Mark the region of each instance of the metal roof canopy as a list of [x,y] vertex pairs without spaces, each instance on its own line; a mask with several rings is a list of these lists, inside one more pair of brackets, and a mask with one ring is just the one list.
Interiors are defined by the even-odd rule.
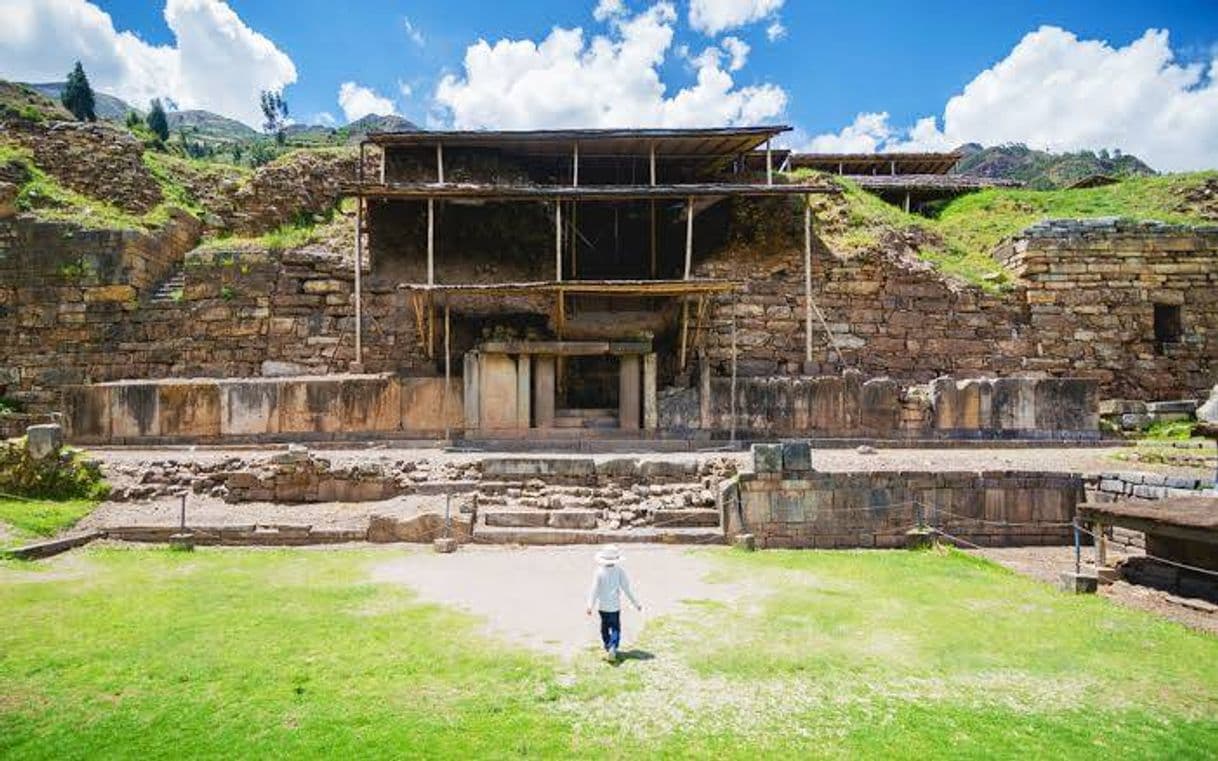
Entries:
[[947,174],[964,155],[961,151],[948,153],[874,153],[868,154],[846,153],[793,153],[790,157],[790,167],[795,168],[809,168],[835,174],[851,175],[910,174]]
[[501,200],[576,200],[585,201],[600,200],[679,199],[734,196],[776,196],[841,193],[839,188],[826,185],[803,185],[725,184],[711,183],[676,185],[614,185],[558,186],[539,185],[521,186],[456,183],[356,183],[341,183],[340,190],[345,195],[392,199],[412,199],[443,198]]
[[441,144],[446,148],[492,148],[529,155],[544,156],[568,156],[577,142],[584,157],[603,156],[649,156],[653,146],[657,157],[699,158],[737,155],[751,151],[778,135],[792,128],[785,125],[719,128],[661,129],[592,129],[505,131],[440,131],[374,132],[367,135],[365,142],[385,147],[426,147]]

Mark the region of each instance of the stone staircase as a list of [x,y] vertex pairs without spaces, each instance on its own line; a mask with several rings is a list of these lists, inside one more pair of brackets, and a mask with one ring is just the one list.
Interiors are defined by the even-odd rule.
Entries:
[[185,271],[182,264],[177,264],[166,278],[154,288],[149,298],[151,303],[163,303],[179,300],[185,287]]
[[718,485],[731,474],[731,463],[720,461],[698,463],[617,458],[599,462],[586,458],[536,457],[508,457],[482,460],[482,476],[476,491],[477,518],[473,528],[473,541],[482,543],[527,544],[571,544],[621,542],[720,543],[724,542]]
[[582,409],[556,409],[552,427],[564,429],[618,429],[618,413],[617,409],[584,408]]

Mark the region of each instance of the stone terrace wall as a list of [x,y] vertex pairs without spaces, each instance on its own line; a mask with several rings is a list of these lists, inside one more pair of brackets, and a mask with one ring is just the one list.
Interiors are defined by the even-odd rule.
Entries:
[[[176,298],[150,299],[156,279],[140,257],[153,250],[164,260],[180,259],[191,236],[182,231],[161,233],[169,239],[158,248],[149,236],[114,232],[88,233],[20,218],[0,223],[0,385],[35,412],[59,409],[62,386],[128,379],[182,377],[243,377],[290,374],[322,374],[346,370],[354,357],[354,310],[351,300],[353,274],[349,258],[321,251],[285,253],[217,251],[191,254],[185,269],[185,286]],[[398,371],[420,375],[435,375],[436,365],[421,355],[413,317],[404,297],[389,283],[371,277],[365,281],[364,365],[371,372]]]
[[[1111,396],[1157,399],[1204,396],[1218,374],[1218,226],[1196,228],[1109,220],[1051,221],[1028,228],[1020,238],[1000,248],[998,258],[1029,284],[1025,293],[1031,337],[1035,340],[1034,351],[1029,354],[1028,367],[1057,373],[1067,363],[1076,375],[1098,378]],[[1157,348],[1154,331],[1155,304],[1181,307],[1182,340]]]
[[973,543],[988,546],[1002,545],[1065,544],[1073,537],[1069,524],[1083,495],[1082,479],[1075,474],[1034,472],[883,472],[827,473],[813,471],[807,445],[792,443],[781,445],[754,445],[754,467],[726,488],[721,501],[727,534],[752,533],[761,548],[805,548],[902,547],[906,540],[905,532],[921,522]]
[[131,212],[142,213],[149,211],[163,200],[160,185],[142,160],[143,144],[130,134],[112,126],[100,123],[57,122],[51,126],[15,121],[0,124],[0,138],[7,138],[31,150],[36,164],[68,188]]
[[[813,296],[844,354],[844,365],[868,375],[888,375],[899,381],[928,381],[940,375],[1069,376],[1096,378],[1104,396],[1155,399],[1195,396],[1213,386],[1218,360],[1218,229],[1093,221],[1040,225],[999,250],[998,258],[1024,278],[1016,288],[998,295],[947,281],[925,263],[878,252],[841,260],[817,241],[813,259]],[[715,300],[706,349],[718,375],[729,374],[731,317],[737,315],[738,372],[743,376],[815,374],[841,371],[820,321],[813,317],[813,365],[804,368],[804,312],[802,252],[792,249],[762,258],[747,252],[724,251],[699,265],[697,275],[741,280],[743,292]],[[1184,340],[1156,355],[1154,344],[1153,303],[1183,304]]]

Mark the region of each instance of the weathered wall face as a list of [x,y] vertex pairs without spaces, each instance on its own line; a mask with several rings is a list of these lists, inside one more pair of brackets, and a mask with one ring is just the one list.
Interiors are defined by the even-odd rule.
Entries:
[[[1002,260],[1024,278],[1014,290],[996,295],[947,282],[926,264],[872,253],[843,261],[818,244],[813,255],[813,296],[845,357],[840,364],[818,318],[813,317],[813,363],[804,369],[803,254],[795,248],[763,258],[725,252],[701,264],[697,274],[743,281],[741,293],[716,299],[706,348],[719,376],[729,372],[732,315],[736,316],[739,373],[743,376],[826,374],[847,367],[904,381],[928,381],[940,375],[1045,375],[1096,378],[1105,396],[1157,399],[1198,395],[1213,385],[1218,365],[1218,228],[1187,228],[1095,222],[1078,222],[1034,228],[1000,252]],[[1156,354],[1153,323],[1155,303],[1182,305],[1183,340]]]
[[755,445],[754,471],[740,474],[723,496],[724,524],[729,534],[753,533],[759,546],[767,548],[799,548],[904,547],[908,530],[921,523],[979,545],[1028,544],[1063,544],[1073,535],[1069,524],[1083,495],[1082,479],[1077,475],[1036,472],[880,472],[826,473],[814,471],[806,455],[792,463],[789,452],[800,445]]
[[[1027,366],[1056,373],[1066,364],[1075,375],[1098,378],[1111,396],[1129,395],[1135,398],[1171,398],[1201,395],[1214,384],[1218,368],[1218,227],[1197,228],[1105,221],[1055,221],[1037,225],[998,251],[999,259],[1029,284],[1023,295],[1027,305],[1028,335],[1034,343]],[[1160,344],[1155,339],[1155,305],[1179,308],[1180,340]]]
[[115,206],[134,213],[143,213],[152,209],[164,199],[155,177],[142,161],[143,145],[129,133],[102,123],[59,122],[49,126],[12,120],[0,126],[0,132],[7,138],[31,150],[36,164],[69,188],[90,197],[103,199]]
[[406,434],[430,435],[462,425],[462,394],[459,380],[450,385],[446,420],[443,378],[400,378],[390,375],[336,375],[316,377],[126,381],[67,387],[64,393],[66,433],[75,442],[93,444],[130,443],[160,441],[267,441],[283,439],[339,439],[350,436]]

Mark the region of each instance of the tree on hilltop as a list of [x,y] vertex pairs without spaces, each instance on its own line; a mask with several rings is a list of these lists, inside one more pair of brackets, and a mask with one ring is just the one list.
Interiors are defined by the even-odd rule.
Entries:
[[288,106],[280,91],[272,90],[270,91],[262,91],[260,95],[260,105],[264,118],[263,128],[268,134],[274,133],[278,143],[283,144],[285,138],[283,130],[288,114]]
[[73,70],[68,76],[65,86],[61,94],[61,102],[74,116],[79,121],[96,121],[95,104],[94,94],[83,69],[81,62],[77,61]]
[[165,110],[159,98],[153,98],[150,103],[150,109],[146,119],[147,126],[158,138],[163,143],[169,139],[169,126]]

